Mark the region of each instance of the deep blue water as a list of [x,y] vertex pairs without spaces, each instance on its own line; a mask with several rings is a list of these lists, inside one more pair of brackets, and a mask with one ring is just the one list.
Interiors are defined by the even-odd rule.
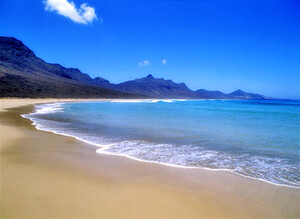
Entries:
[[215,169],[226,169],[239,174],[265,180],[272,183],[300,187],[300,101],[284,101],[230,100],[222,101],[218,100],[160,101],[144,101],[137,102],[90,102],[36,105],[36,112],[25,116],[33,120],[39,129],[73,136],[85,141],[95,144],[101,149],[97,152],[108,152],[116,154],[122,154],[144,160],[183,166],[204,167]]

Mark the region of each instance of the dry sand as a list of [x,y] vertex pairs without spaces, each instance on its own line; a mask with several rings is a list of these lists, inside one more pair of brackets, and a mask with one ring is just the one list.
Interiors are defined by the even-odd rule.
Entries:
[[[213,171],[198,169],[191,169],[175,168],[157,164],[153,164],[135,161],[124,157],[99,154],[95,153],[96,148],[72,138],[37,130],[32,126],[30,121],[21,117],[20,113],[27,113],[33,110],[32,104],[46,102],[54,102],[60,100],[2,99],[0,103],[0,169],[1,173],[0,190],[1,218],[205,218],[209,217],[218,218],[300,218],[300,189],[277,186],[256,180],[243,177],[224,171]],[[8,110],[2,109],[16,107]]]

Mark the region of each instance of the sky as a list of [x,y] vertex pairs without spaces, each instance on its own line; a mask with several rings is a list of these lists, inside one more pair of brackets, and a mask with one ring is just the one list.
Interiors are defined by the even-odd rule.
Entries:
[[151,0],[128,1],[124,0],[0,0],[0,36],[13,36],[20,40],[44,60],[51,63],[58,63],[66,67],[75,67],[88,74],[92,77],[100,76],[114,83],[118,83],[143,77],[149,74],[159,78],[171,79],[175,82],[184,82],[189,87],[194,90],[198,89],[219,90],[226,93],[239,89],[269,96],[283,98],[300,99],[300,1],[296,0]]

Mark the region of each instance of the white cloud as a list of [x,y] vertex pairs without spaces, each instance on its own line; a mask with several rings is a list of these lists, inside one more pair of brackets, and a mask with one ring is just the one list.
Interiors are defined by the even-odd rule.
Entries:
[[162,64],[167,65],[167,61],[168,60],[164,59],[162,60]]
[[145,60],[143,61],[138,63],[139,66],[141,67],[145,66],[149,66],[150,64],[151,63],[147,60]]
[[93,20],[97,20],[97,16],[95,12],[95,8],[91,7],[86,3],[80,4],[80,8],[76,8],[74,2],[66,0],[44,0],[45,6],[45,10],[50,11],[54,11],[61,15],[62,15],[69,18],[73,21],[78,23],[87,24],[93,22]]

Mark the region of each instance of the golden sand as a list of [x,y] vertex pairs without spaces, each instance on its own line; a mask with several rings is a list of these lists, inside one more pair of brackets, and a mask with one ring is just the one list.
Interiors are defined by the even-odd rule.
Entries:
[[[95,153],[97,148],[72,138],[37,130],[32,126],[30,121],[21,117],[20,114],[29,112],[33,110],[32,104],[59,101],[63,100],[1,99],[0,104],[0,169],[1,173],[0,190],[0,218],[205,218],[209,217],[216,218],[300,218],[300,190],[286,187],[277,186],[256,180],[243,177],[224,171],[213,171],[198,169],[191,169],[175,168],[162,165],[135,161],[124,157],[99,154]],[[4,111],[5,108],[13,108]]]

